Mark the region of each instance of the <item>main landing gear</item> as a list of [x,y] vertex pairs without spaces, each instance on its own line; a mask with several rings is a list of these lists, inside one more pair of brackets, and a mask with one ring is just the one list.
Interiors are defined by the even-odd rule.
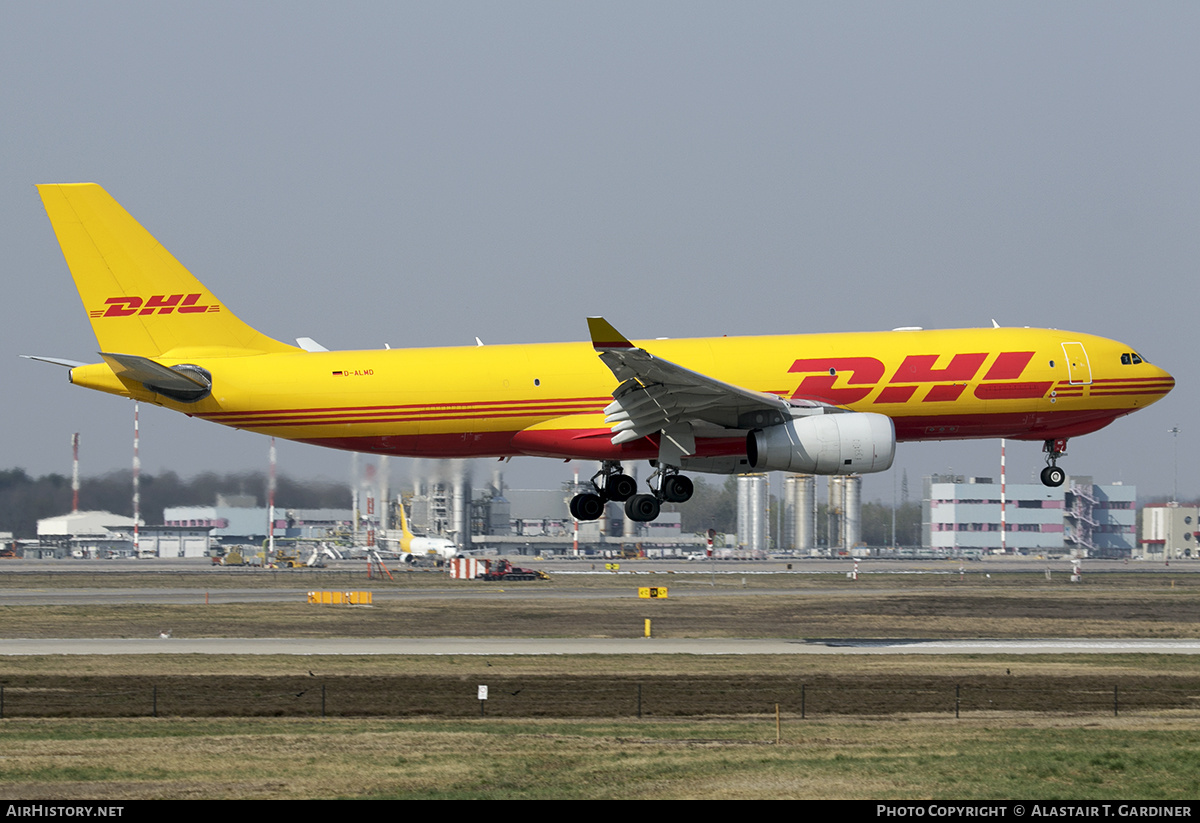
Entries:
[[1046,455],[1047,466],[1043,469],[1040,475],[1041,482],[1047,487],[1057,487],[1063,484],[1066,476],[1065,471],[1057,466],[1057,459],[1066,455],[1067,438],[1061,439],[1049,439],[1044,442],[1043,451]]
[[[637,494],[637,481],[624,473],[620,464],[614,461],[606,461],[599,472],[591,478],[591,484],[596,491],[577,494],[570,501],[570,514],[577,520],[588,521],[600,518],[608,501],[624,502],[626,516],[637,522],[653,521],[659,516],[662,502],[679,503],[686,502],[694,493],[694,485],[690,479],[679,474],[677,469],[660,467],[649,480],[654,494]],[[654,478],[658,478],[658,488],[653,487]]]

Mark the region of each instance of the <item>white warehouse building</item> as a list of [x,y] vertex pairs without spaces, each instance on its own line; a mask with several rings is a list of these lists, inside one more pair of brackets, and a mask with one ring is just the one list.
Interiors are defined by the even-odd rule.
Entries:
[[1182,505],[1176,502],[1146,506],[1143,510],[1141,545],[1140,554],[1147,559],[1170,562],[1168,560],[1200,557],[1200,510],[1194,505]]
[[935,475],[925,479],[922,526],[924,547],[943,552],[1026,553],[1080,551],[1092,557],[1129,557],[1136,544],[1136,487],[1120,485],[1095,486],[1091,477],[1074,476],[1062,487],[1049,487],[1039,484],[1006,484],[1003,533],[1001,529],[1001,486],[991,478],[968,478],[952,475]]

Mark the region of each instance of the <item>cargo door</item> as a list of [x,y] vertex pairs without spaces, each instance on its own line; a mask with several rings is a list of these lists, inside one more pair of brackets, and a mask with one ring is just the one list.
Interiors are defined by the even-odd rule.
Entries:
[[1090,366],[1083,344],[1078,342],[1063,342],[1062,346],[1066,360],[1070,385],[1088,385],[1092,383],[1092,378]]

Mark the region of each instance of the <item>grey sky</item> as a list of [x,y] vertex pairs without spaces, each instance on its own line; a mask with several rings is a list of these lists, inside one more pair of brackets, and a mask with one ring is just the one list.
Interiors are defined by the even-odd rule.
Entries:
[[[1179,425],[1180,492],[1198,494],[1193,472],[1200,445],[1191,325],[1200,292],[1193,269],[1200,256],[1200,6],[1193,3],[207,3],[0,3],[0,217],[4,230],[2,465],[69,473],[69,434],[82,431],[85,474],[128,466],[131,404],[66,385],[65,370],[17,359],[22,352],[89,360],[97,348],[34,186],[35,182],[100,182],[236,313],[277,339],[312,336],[331,349],[585,339],[585,315],[603,314],[630,337],[687,336],[1008,324],[1066,328],[1121,339],[1176,375],[1177,390],[1158,405],[1071,444],[1067,471],[1137,484],[1142,495],[1171,493],[1172,426]],[[143,406],[143,464],[148,472],[260,469],[266,440]],[[895,471],[907,470],[914,495],[930,470],[995,475],[999,446],[990,442],[901,445]],[[282,471],[340,477],[348,473],[349,455],[281,443]],[[507,475],[518,486],[564,476],[562,465],[527,458],[513,461]],[[1009,444],[1009,466],[1018,480],[1041,468],[1040,444]],[[891,475],[870,479],[866,497],[891,499]]]

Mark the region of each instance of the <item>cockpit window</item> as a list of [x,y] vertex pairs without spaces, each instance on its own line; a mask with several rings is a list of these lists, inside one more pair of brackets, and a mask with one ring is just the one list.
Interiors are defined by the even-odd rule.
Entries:
[[1137,353],[1133,353],[1132,356],[1133,364],[1142,364],[1143,360]]
[[1132,355],[1129,353],[1122,353],[1121,358],[1121,363],[1124,365],[1130,365],[1132,362]]

